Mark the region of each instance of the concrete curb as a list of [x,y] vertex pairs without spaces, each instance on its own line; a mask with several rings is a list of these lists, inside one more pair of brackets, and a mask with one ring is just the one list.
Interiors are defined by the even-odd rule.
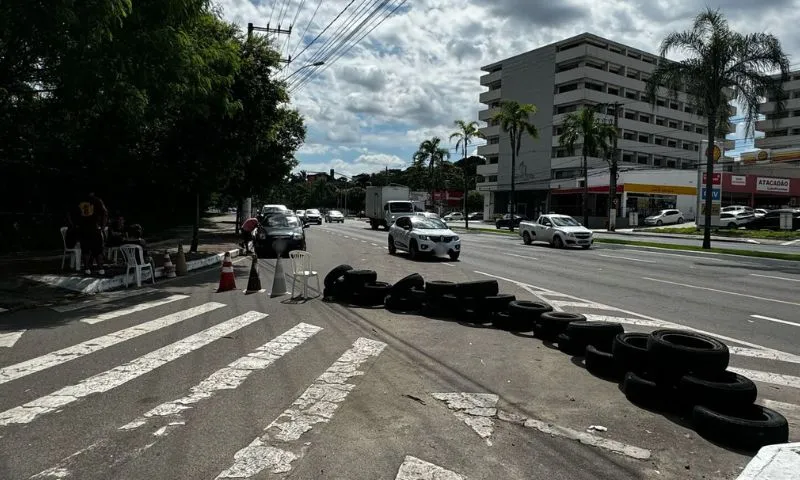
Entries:
[[[606,231],[596,231],[595,233],[602,234],[639,237],[658,238],[686,239],[691,240],[702,240],[702,236],[701,236],[661,233],[635,232],[624,232],[616,231],[612,232]],[[711,240],[716,242],[741,243],[757,245],[761,245],[762,243],[753,239],[748,239],[725,237],[715,236],[711,235]]]
[[[64,289],[86,294],[94,294],[119,288],[124,286],[124,275],[119,275],[109,278],[88,278],[71,276],[55,275],[26,275],[25,278],[31,280]],[[226,252],[223,252],[203,258],[194,260],[187,262],[187,271],[191,271],[221,263],[225,253],[230,253],[232,258],[240,255],[240,249],[237,248]],[[155,268],[155,279],[164,277],[163,267]],[[142,273],[142,282],[144,286],[145,281],[150,281],[150,272],[149,270]]]
[[796,442],[762,447],[757,454],[748,464],[737,480],[788,480],[797,478],[797,473],[800,468],[800,442]]

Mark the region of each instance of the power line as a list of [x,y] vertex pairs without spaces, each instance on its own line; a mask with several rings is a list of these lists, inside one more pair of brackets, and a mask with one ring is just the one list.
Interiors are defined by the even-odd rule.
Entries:
[[[300,0],[299,4],[293,19],[292,20],[289,27],[289,31],[291,32],[294,26],[296,22],[300,12],[306,0]],[[287,36],[283,49],[286,55],[289,53],[289,46],[291,35],[291,33]],[[291,62],[291,58],[287,56],[290,60]]]
[[342,14],[355,2],[355,0],[351,0],[321,32],[298,53],[296,58],[300,56],[303,53],[320,38],[322,34],[324,34],[333,23],[337,21]]
[[294,54],[302,43],[308,30],[310,26],[313,22],[315,18],[317,13],[321,6],[322,0],[319,0],[316,8],[305,28],[299,38],[299,40],[295,47],[290,54],[290,58],[294,56]]

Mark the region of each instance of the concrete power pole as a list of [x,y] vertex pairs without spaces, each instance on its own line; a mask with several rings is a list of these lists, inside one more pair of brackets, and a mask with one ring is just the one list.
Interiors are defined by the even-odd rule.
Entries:
[[613,104],[614,110],[614,119],[615,135],[613,139],[613,149],[611,163],[609,171],[609,210],[608,231],[614,231],[618,208],[616,204],[616,197],[619,157],[618,142],[619,120],[619,109],[622,103],[616,102]]

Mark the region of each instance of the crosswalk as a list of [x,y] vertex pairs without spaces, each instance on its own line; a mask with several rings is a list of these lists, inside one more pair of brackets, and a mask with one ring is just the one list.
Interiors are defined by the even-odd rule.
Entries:
[[[206,328],[153,349],[136,357],[77,381],[67,381],[17,405],[0,404],[0,438],[12,439],[19,428],[39,425],[50,417],[67,414],[81,403],[91,403],[103,394],[109,395],[137,379],[143,377],[248,327],[264,322],[269,317],[268,313],[253,310],[240,313],[234,306],[215,301],[188,306],[187,295],[170,295],[160,298],[148,298],[136,305],[115,308],[112,303],[103,305],[109,309],[101,313],[92,312],[72,324],[88,329],[112,326],[111,320],[129,320],[134,312],[145,321],[31,358],[0,367],[0,398],[17,398],[20,391],[28,391],[21,382],[34,379],[35,374],[51,373],[81,359],[103,353],[151,333],[162,332],[169,327],[185,325],[190,318]],[[51,466],[36,472],[4,472],[4,465],[0,461],[0,478],[111,478],[101,471],[142,456],[164,438],[185,427],[194,417],[186,414],[228,391],[239,388],[258,372],[268,370],[293,351],[303,349],[310,339],[324,330],[321,326],[301,322],[223,366],[178,395],[130,418],[121,419],[118,425],[89,445],[76,450]],[[331,420],[341,404],[357,386],[360,378],[385,349],[386,343],[360,337],[309,385],[263,432],[220,465],[215,478],[251,478],[263,471],[286,474],[309,449],[308,432]],[[217,322],[204,320],[212,313],[230,318]],[[80,309],[64,309],[69,312],[80,313]]]

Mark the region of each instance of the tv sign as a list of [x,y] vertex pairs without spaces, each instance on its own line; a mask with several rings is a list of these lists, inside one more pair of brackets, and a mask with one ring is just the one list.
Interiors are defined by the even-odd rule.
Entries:
[[[712,191],[712,201],[715,202],[719,202],[721,199],[721,189],[717,188],[713,188]],[[702,186],[701,193],[701,200],[706,200],[706,188]]]

